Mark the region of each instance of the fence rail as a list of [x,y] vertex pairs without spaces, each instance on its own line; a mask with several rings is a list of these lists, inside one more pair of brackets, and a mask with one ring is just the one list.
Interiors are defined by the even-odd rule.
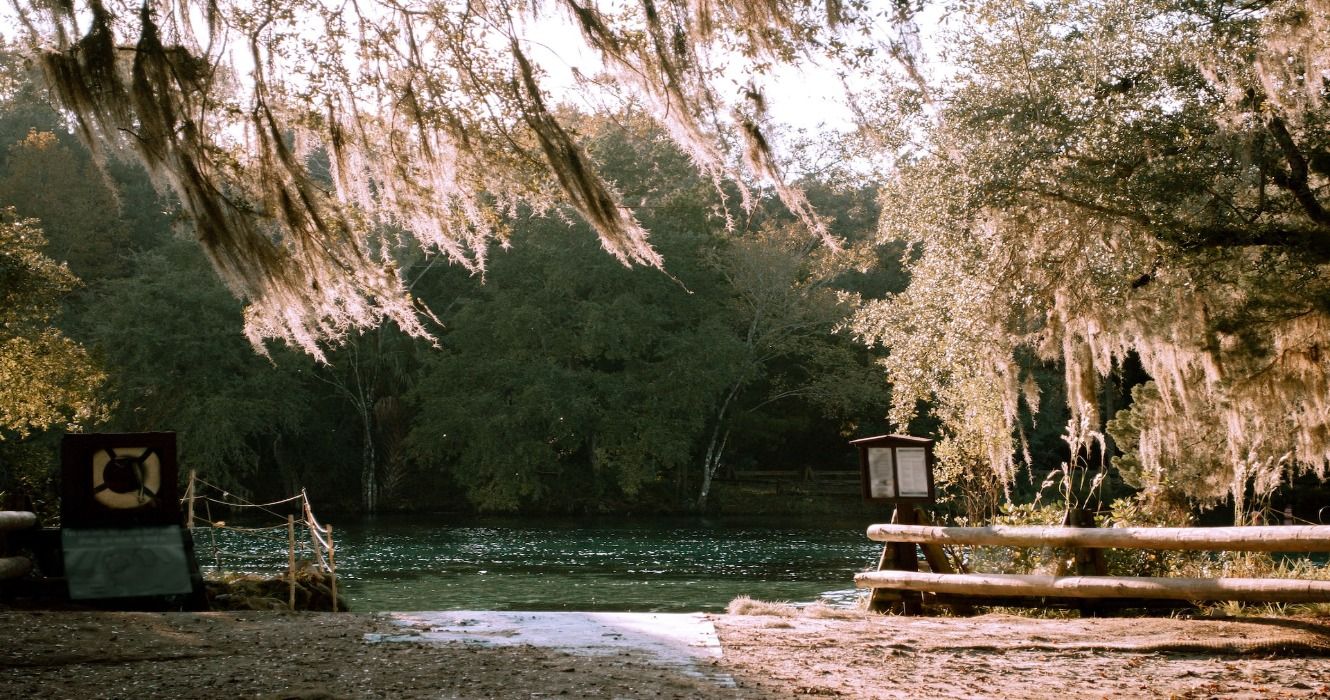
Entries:
[[1330,526],[1259,526],[1192,528],[1119,528],[991,526],[987,527],[946,527],[888,524],[875,524],[868,528],[867,535],[870,540],[888,542],[1025,547],[1137,548],[1141,549],[1288,552],[1315,552],[1330,551]]
[[[1010,602],[1040,605],[1045,598],[1118,601],[1222,601],[1296,603],[1330,603],[1330,580],[1259,578],[1199,578],[1108,576],[1103,568],[1101,549],[1133,549],[1260,552],[1330,552],[1330,526],[1263,526],[1188,528],[1004,527],[944,527],[897,523],[871,525],[866,532],[869,539],[887,544],[878,570],[855,575],[856,586],[874,589],[869,604],[897,602],[912,594],[915,612],[920,592],[951,600],[1003,599]],[[945,545],[1075,548],[1076,575],[1047,575],[952,573],[949,566],[933,564],[937,552]],[[923,546],[933,573],[919,572],[912,550],[916,544]],[[915,519],[916,515],[898,510],[896,520]]]

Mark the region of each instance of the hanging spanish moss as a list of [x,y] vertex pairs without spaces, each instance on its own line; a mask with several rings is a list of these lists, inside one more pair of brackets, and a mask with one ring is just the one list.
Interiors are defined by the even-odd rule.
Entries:
[[[624,100],[644,99],[667,130],[714,182],[737,181],[746,205],[751,202],[750,179],[767,184],[818,237],[828,235],[800,192],[784,181],[774,152],[754,121],[733,121],[716,81],[736,62],[760,73],[776,61],[791,61],[820,34],[851,19],[839,2],[820,10],[793,0],[749,0],[737,3],[643,0],[606,9],[577,2],[329,2],[310,0],[276,3],[206,0],[86,0],[68,3],[16,2],[28,38],[56,95],[99,160],[132,151],[160,186],[174,192],[220,276],[247,304],[247,334],[256,346],[278,337],[320,357],[319,342],[341,339],[349,330],[391,320],[413,335],[425,336],[427,312],[411,299],[397,265],[406,235],[425,250],[482,273],[489,244],[506,241],[511,217],[568,207],[587,221],[609,251],[626,264],[662,265],[647,236],[551,104],[543,71],[530,57],[541,29],[570,17],[611,78],[628,88]],[[742,156],[728,144],[746,143]]]
[[[954,84],[936,87],[946,99],[919,111],[919,129],[929,131],[928,155],[908,162],[884,189],[882,237],[912,241],[910,289],[893,300],[864,308],[857,325],[864,337],[892,348],[886,366],[893,385],[893,418],[904,424],[924,399],[944,425],[950,454],[986,460],[1008,484],[1017,475],[1022,423],[1039,412],[1031,373],[1060,366],[1070,418],[1064,431],[1072,461],[1110,454],[1114,437],[1121,473],[1149,497],[1204,505],[1231,502],[1240,520],[1281,484],[1308,470],[1324,478],[1330,457],[1330,219],[1326,207],[1330,168],[1325,84],[1330,75],[1325,3],[1290,0],[1218,17],[1200,6],[1177,2],[1168,16],[1129,2],[1040,4],[987,2],[988,18],[961,37],[965,57]],[[1133,389],[1129,408],[1105,399],[1126,364],[1140,367],[1149,380]]]

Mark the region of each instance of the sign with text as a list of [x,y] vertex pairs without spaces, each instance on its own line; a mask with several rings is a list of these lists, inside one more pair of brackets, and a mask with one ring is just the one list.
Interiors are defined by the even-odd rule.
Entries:
[[885,435],[851,441],[860,451],[861,474],[864,498],[871,502],[895,503],[904,502],[927,503],[935,500],[933,470],[932,440],[904,435]]
[[64,528],[61,533],[65,570],[71,599],[83,600],[190,594],[193,590],[188,556],[185,550],[182,527],[175,525],[154,527],[83,529]]

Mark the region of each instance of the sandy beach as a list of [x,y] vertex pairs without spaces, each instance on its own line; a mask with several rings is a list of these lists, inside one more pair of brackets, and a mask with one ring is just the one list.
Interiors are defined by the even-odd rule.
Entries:
[[963,697],[970,698],[1211,698],[1330,697],[1330,623],[1311,618],[1246,618],[1239,620],[1148,618],[1040,619],[991,614],[970,618],[878,616],[858,612],[785,610],[775,614],[711,616],[723,652],[700,674],[658,664],[638,655],[587,656],[531,645],[492,647],[460,643],[415,642],[371,643],[366,639],[403,631],[387,613],[212,612],[208,613],[0,612],[0,698],[527,698],[560,697],[647,698],[782,698],[816,696],[859,698]]

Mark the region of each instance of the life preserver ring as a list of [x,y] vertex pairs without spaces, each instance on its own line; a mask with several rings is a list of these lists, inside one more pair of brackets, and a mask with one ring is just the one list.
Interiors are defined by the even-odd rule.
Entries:
[[154,502],[161,487],[161,463],[154,447],[122,447],[118,448],[104,448],[93,453],[91,466],[92,494],[97,502],[109,508],[120,510],[139,508]]

